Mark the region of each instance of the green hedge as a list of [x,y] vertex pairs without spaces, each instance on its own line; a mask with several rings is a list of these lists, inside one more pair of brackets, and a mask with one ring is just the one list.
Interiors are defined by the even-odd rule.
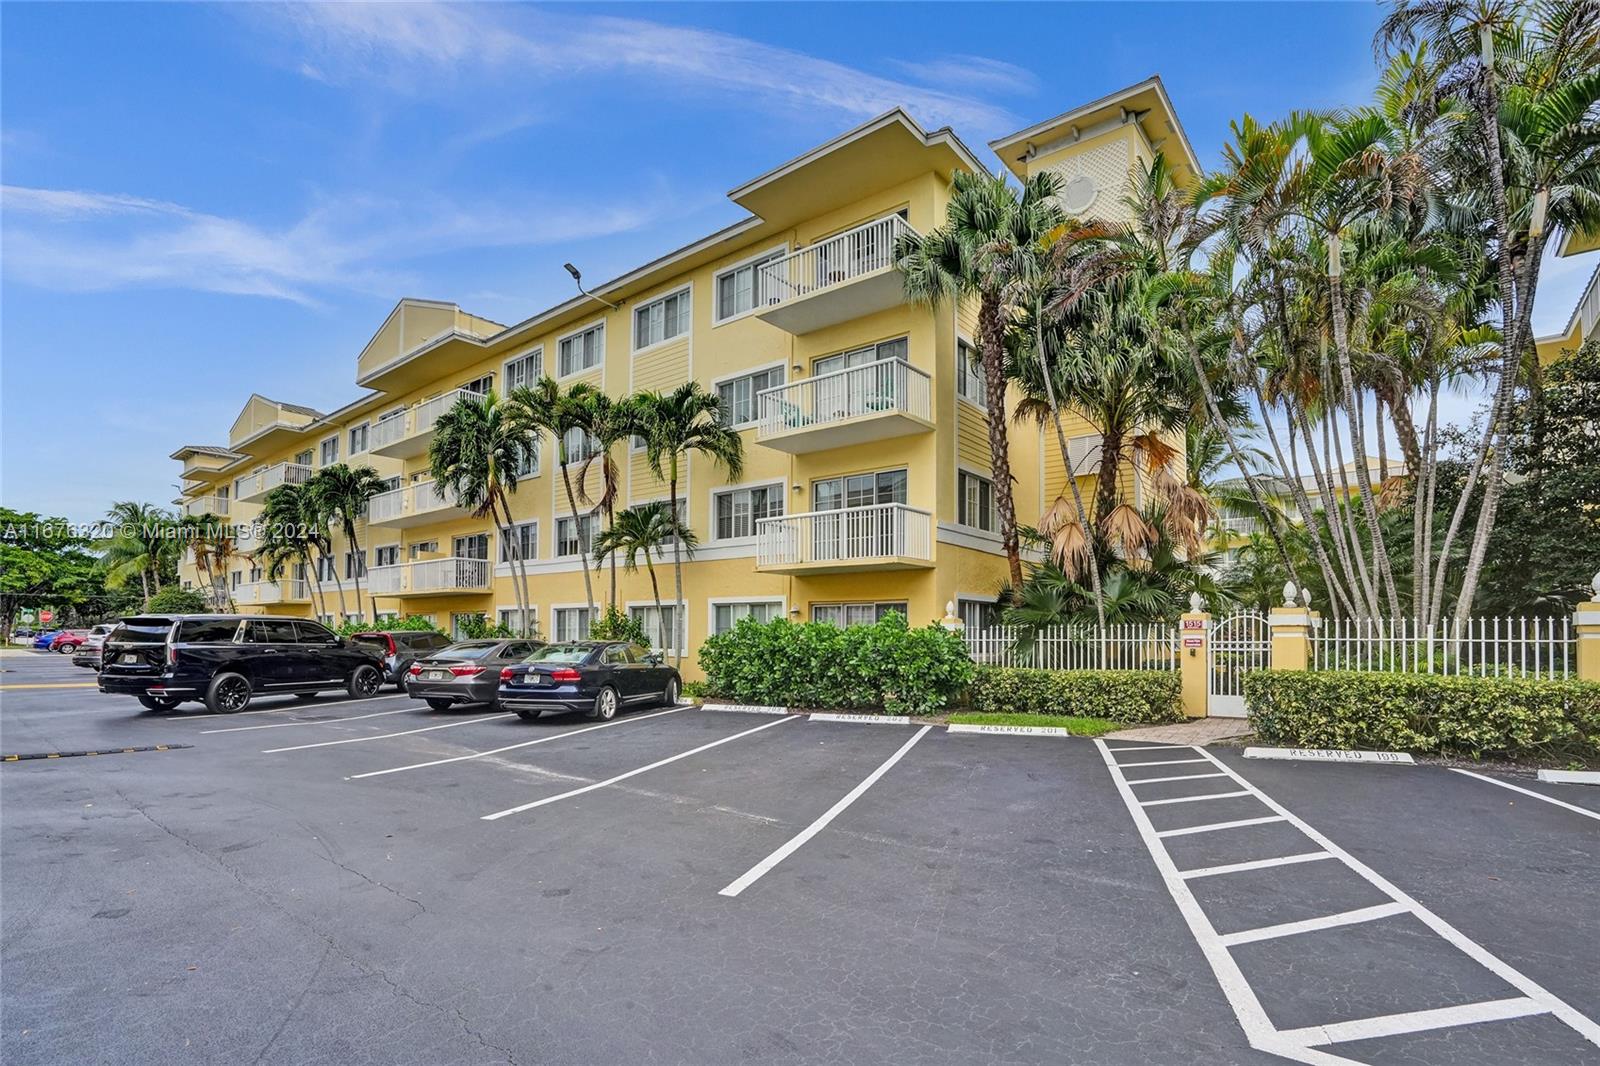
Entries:
[[1391,673],[1256,671],[1244,676],[1244,691],[1249,718],[1258,736],[1267,742],[1321,748],[1396,750],[1455,754],[1600,759],[1600,683],[1574,680],[1542,680]]
[[699,662],[707,677],[706,694],[745,703],[813,708],[849,708],[901,714],[928,714],[944,708],[970,681],[975,670],[961,639],[938,626],[910,629],[901,615],[892,613],[876,623],[842,628],[820,623],[796,623],[780,618],[763,624],[747,618],[730,631],[707,638],[699,650]]
[[1180,675],[1177,671],[1066,671],[985,667],[979,670],[969,692],[970,705],[978,711],[1085,716],[1132,724],[1172,722],[1182,719]]

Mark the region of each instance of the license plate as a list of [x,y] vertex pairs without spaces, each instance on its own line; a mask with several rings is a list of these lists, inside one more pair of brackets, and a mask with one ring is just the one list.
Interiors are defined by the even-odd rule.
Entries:
[[136,653],[124,653],[119,658],[119,662],[130,665],[136,665],[141,661],[141,657]]
[[443,680],[449,676],[448,671],[438,670],[431,670],[425,672],[424,676],[426,680],[434,681]]

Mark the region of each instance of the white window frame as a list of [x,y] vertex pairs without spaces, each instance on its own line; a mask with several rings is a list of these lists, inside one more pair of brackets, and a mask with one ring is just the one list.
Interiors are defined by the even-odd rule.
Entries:
[[709,598],[707,602],[707,637],[724,631],[717,629],[717,610],[721,607],[756,606],[776,605],[777,611],[776,618],[788,618],[787,600],[781,596],[752,596],[746,597]]
[[[496,605],[494,612],[494,618],[497,625],[504,622],[503,615],[515,615],[524,610],[513,605]],[[525,609],[527,620],[531,621],[533,631],[538,633],[538,609],[536,605],[530,605]],[[539,639],[531,637],[527,639]]]
[[[401,561],[400,552],[401,546],[399,542],[394,542],[373,546],[374,567],[393,565],[399,565]],[[394,558],[394,563],[386,563],[376,562],[382,552],[393,550]]]
[[[909,600],[879,601],[828,601],[814,602],[810,604],[809,618],[813,622],[817,621],[816,614],[818,608],[840,608],[842,611],[852,607],[872,607],[874,611],[873,623],[878,620],[877,609],[883,607],[904,607],[903,613],[909,618]],[[851,623],[847,621],[839,628],[845,628],[853,624],[873,624],[871,623]]]
[[[339,463],[339,449],[341,434],[336,433],[319,441],[317,456],[319,461],[318,465],[319,469]],[[334,446],[334,456],[331,461],[325,458],[325,449],[330,442]]]
[[[687,338],[692,334],[693,324],[693,284],[689,283],[653,297],[632,307],[630,315],[630,325],[631,351],[636,355],[648,352],[671,343]],[[688,308],[686,324],[682,332],[640,345],[638,326],[640,314],[648,311],[657,305],[679,296],[688,296]]]
[[756,519],[752,519],[752,532],[748,537],[718,537],[717,500],[720,495],[760,488],[776,488],[780,499],[784,505],[784,515],[789,514],[789,489],[786,479],[769,479],[765,480],[715,486],[708,491],[708,537],[706,542],[727,545],[747,544],[753,542],[756,536],[755,525]]
[[574,454],[578,449],[567,447],[567,460],[569,464],[581,463],[591,457],[600,455],[604,450],[600,440],[582,426],[570,426],[563,436],[563,445],[568,435],[574,433],[581,434],[583,454]]
[[[686,599],[683,605],[683,618],[674,620],[678,638],[682,643],[682,647],[674,649],[664,649],[655,645],[656,634],[650,630],[654,629],[641,620],[641,626],[645,629],[646,645],[651,651],[671,654],[688,655],[688,603]],[[624,606],[625,613],[632,620],[635,610],[647,612],[654,611],[657,605],[653,599],[627,601]],[[669,598],[662,598],[661,609],[665,611],[672,610],[676,612],[677,604]]]
[[[606,359],[607,331],[606,319],[602,318],[587,323],[557,338],[554,344],[556,355],[556,380],[563,381],[594,372],[601,372],[602,376]],[[600,332],[598,347],[598,359],[595,364],[569,372],[564,372],[561,363],[561,344],[598,328]]]
[[589,605],[585,603],[551,604],[551,634],[548,639],[552,642],[579,641],[588,639],[588,630],[594,619],[591,615],[586,622],[580,635],[573,637],[565,637],[560,635],[561,620],[563,615],[570,612],[578,612],[589,613],[590,609]]
[[[958,337],[954,358],[954,372],[957,398],[982,411],[987,412],[986,382],[983,376],[977,345],[967,337]],[[968,371],[964,373],[961,366],[961,350],[963,346],[971,351],[972,357],[968,362]],[[975,383],[976,395],[968,395],[965,388],[969,379]]]
[[[789,244],[785,242],[744,258],[721,269],[714,274],[711,290],[713,327],[733,322],[752,315],[763,306],[757,299],[755,278],[759,276],[759,265],[782,258],[790,252]],[[720,291],[722,278],[746,268],[752,268],[752,308],[723,317],[720,313]]]
[[[711,383],[711,391],[720,397],[720,390],[723,386],[754,375],[779,370],[783,377],[782,385],[790,384],[788,363],[782,359],[753,367],[744,368],[737,372],[720,377]],[[749,421],[727,423],[728,428],[739,430],[753,428],[759,423],[761,415],[758,392],[752,391],[752,399],[754,410],[753,416]]]
[[[304,449],[297,453],[293,460],[296,465],[310,467],[314,464],[317,453],[315,449]],[[306,457],[307,461],[303,462],[300,461],[302,456]],[[258,469],[264,469],[264,467]]]
[[[999,532],[999,524],[992,477],[967,466],[958,466],[956,478],[956,524],[963,528],[986,534],[995,534]],[[989,486],[990,500],[989,506],[990,518],[994,528],[988,528],[963,520],[963,512],[966,502],[963,482],[963,478],[975,478]]]
[[[350,457],[367,453],[370,447],[370,421],[364,421],[347,427],[346,436],[348,453]],[[358,450],[355,446],[355,436],[358,430],[362,433],[362,447]]]
[[[538,557],[539,546],[539,520],[535,518],[522,522],[517,522],[510,528],[513,536],[517,530],[524,527],[532,527],[533,550],[531,554],[521,557],[523,562],[535,561]],[[495,538],[498,544],[496,565],[514,565],[512,560],[509,556],[509,540],[503,533]],[[506,558],[498,558],[499,554],[505,554]]]
[[[553,558],[562,559],[574,559],[593,550],[593,541],[599,532],[599,517],[597,513],[592,512],[576,516],[566,515],[557,517],[555,528],[555,536],[552,546]],[[579,548],[577,552],[563,553],[562,523],[574,522]],[[589,543],[586,549],[583,545],[582,524],[585,520],[593,524],[589,536]]]
[[539,344],[525,350],[503,361],[502,366],[501,379],[505,387],[504,391],[508,396],[515,386],[511,385],[512,377],[511,369],[513,365],[531,359],[535,360],[539,372],[524,383],[531,385],[537,382],[544,374],[543,344]]

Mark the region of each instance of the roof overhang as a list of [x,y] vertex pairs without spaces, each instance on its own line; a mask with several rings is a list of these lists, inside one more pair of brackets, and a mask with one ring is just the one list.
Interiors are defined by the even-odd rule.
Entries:
[[1558,250],[1558,255],[1562,257],[1572,256],[1600,248],[1600,228],[1592,231],[1564,231]]
[[1148,142],[1166,157],[1180,185],[1193,184],[1202,173],[1201,165],[1185,133],[1160,77],[1156,75],[1079,107],[990,142],[989,146],[1018,178],[1026,177],[1025,162],[1039,147],[1070,139],[1106,123],[1137,122]]

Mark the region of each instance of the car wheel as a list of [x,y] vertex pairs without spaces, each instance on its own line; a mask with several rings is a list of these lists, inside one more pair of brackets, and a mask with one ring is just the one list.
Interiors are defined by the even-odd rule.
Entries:
[[663,703],[668,706],[674,706],[678,703],[680,686],[677,678],[673,678],[668,681],[663,694]]
[[139,694],[137,698],[143,707],[152,711],[170,711],[176,708],[181,702],[178,698],[167,696],[158,697],[146,694]]
[[56,649],[60,654],[70,654],[75,650],[76,645],[63,644]]
[[363,664],[355,669],[350,676],[347,686],[347,691],[352,698],[361,698],[374,696],[382,686],[382,676],[376,667],[369,664]]
[[425,701],[431,710],[438,711],[444,711],[450,709],[453,705],[453,701],[442,698],[427,698]]
[[609,721],[616,716],[619,705],[619,697],[617,691],[613,688],[608,686],[602,689],[596,697],[589,717],[603,721]]
[[251,700],[252,687],[248,678],[236,672],[223,672],[215,676],[208,685],[204,700],[207,710],[215,714],[235,713],[246,708]]
[[526,721],[535,721],[541,716],[542,710],[539,708],[517,708],[516,713],[520,718]]

